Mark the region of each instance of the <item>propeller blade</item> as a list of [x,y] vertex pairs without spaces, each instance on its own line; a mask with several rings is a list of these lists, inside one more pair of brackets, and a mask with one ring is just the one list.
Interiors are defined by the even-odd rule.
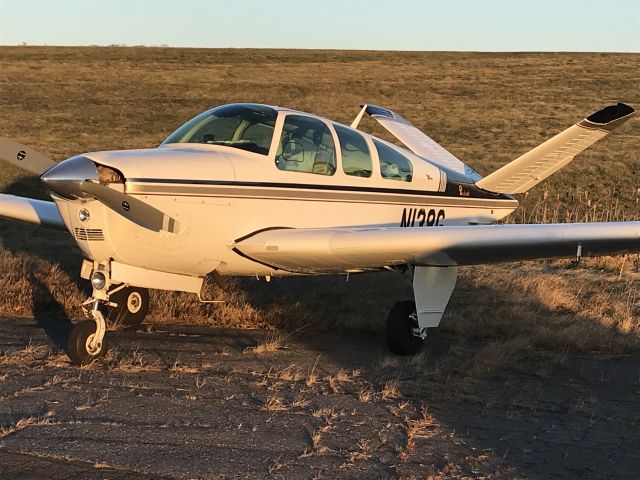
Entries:
[[0,159],[37,175],[41,175],[43,173],[57,164],[47,156],[32,148],[24,145],[12,139],[0,137]]
[[80,190],[90,195],[117,213],[140,226],[155,231],[166,231],[172,233],[178,232],[179,226],[177,221],[154,207],[136,198],[100,184],[85,180],[80,183]]

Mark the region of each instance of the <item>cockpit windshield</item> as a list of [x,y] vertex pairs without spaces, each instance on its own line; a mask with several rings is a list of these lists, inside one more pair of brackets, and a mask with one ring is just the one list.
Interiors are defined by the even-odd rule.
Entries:
[[277,111],[267,106],[252,104],[232,104],[218,107],[203,113],[188,121],[167,138],[161,145],[180,143],[195,143],[228,146],[264,155],[268,154],[272,139],[277,115]]

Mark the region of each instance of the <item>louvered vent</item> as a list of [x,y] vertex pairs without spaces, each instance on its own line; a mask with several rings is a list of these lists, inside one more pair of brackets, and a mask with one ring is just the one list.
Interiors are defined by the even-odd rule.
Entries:
[[75,236],[78,240],[91,241],[104,241],[104,235],[102,229],[94,229],[74,228]]

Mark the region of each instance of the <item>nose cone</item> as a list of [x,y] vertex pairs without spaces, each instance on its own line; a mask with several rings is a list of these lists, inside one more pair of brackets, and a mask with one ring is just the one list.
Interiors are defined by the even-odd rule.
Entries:
[[76,156],[63,161],[46,171],[40,178],[53,192],[63,197],[72,199],[88,196],[80,190],[80,185],[83,180],[99,180],[99,174],[94,163],[86,157]]

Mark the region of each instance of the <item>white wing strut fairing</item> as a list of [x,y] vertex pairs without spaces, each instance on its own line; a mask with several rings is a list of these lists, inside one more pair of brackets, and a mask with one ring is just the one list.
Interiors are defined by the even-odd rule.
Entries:
[[66,230],[66,227],[60,215],[55,203],[51,202],[28,198],[5,194],[0,194],[0,217],[4,217],[59,229]]
[[575,156],[606,136],[613,130],[633,116],[635,112],[633,108],[622,103],[604,108],[555,136],[484,178],[476,182],[476,186],[489,191],[509,194],[524,193],[565,166],[573,160]]
[[370,228],[288,229],[280,229],[261,232],[237,242],[233,248],[246,257],[278,269],[301,273],[332,273],[405,264],[421,266],[446,266],[497,263],[539,258],[567,257],[640,252],[640,222],[611,222],[607,223],[521,225],[444,226],[428,229],[398,227]]

